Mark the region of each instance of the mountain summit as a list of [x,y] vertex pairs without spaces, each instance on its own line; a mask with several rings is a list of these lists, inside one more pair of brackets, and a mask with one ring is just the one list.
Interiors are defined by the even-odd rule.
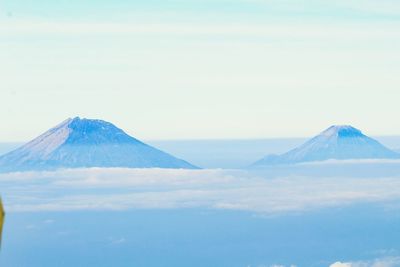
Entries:
[[360,130],[348,125],[340,125],[338,126],[332,126],[321,133],[304,144],[282,155],[270,155],[256,162],[253,166],[271,165],[280,164],[290,164],[315,161],[322,161],[332,159],[340,160],[353,159],[391,159],[400,158],[400,154],[397,153],[387,148],[375,140],[363,134]]
[[130,136],[120,129],[108,122],[101,120],[82,119],[78,117],[72,119],[68,119],[21,147],[11,152],[0,157],[0,171],[7,171],[42,170],[62,168],[95,167],[117,167],[140,168],[187,168],[191,169],[196,167],[185,161],[174,157],[168,154],[146,144]]

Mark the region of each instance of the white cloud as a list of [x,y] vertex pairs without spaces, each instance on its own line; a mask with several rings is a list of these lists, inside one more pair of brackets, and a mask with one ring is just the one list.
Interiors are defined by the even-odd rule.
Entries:
[[352,266],[351,263],[344,263],[340,262],[336,262],[332,264],[331,263],[330,267],[350,267]]
[[365,261],[347,262],[341,262],[339,261],[332,264],[328,267],[396,267],[400,266],[400,257],[388,257],[384,258],[381,258],[369,261]]
[[0,188],[8,211],[47,211],[70,210],[115,210],[163,208],[203,208],[226,209],[252,211],[268,214],[273,214],[285,212],[299,212],[321,208],[347,205],[357,203],[380,203],[393,202],[400,199],[400,179],[395,177],[354,178],[348,177],[296,177],[270,178],[267,173],[257,172],[218,170],[174,170],[152,169],[105,169],[94,168],[90,169],[62,170],[54,172],[34,172],[7,174],[0,175]]
[[122,244],[126,242],[126,239],[122,237],[123,238],[111,238],[110,244],[113,245],[117,245]]

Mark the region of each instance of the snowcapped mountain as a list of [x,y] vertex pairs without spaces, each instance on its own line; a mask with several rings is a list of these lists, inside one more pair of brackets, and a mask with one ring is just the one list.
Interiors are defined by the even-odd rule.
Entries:
[[5,172],[11,171],[40,170],[63,168],[92,167],[117,167],[140,168],[150,168],[154,167],[165,168],[187,168],[189,169],[198,168],[183,160],[178,159],[166,153],[148,145],[130,136],[120,129],[108,122],[100,120],[82,119],[78,117],[72,119],[68,119],[21,147],[11,152],[0,157],[0,171]]
[[304,144],[282,155],[269,155],[253,164],[255,166],[282,164],[290,164],[315,161],[322,161],[332,159],[340,160],[353,159],[395,159],[400,158],[400,154],[397,153],[387,148],[375,140],[365,135],[359,130],[347,125],[342,126],[333,126],[324,131]]

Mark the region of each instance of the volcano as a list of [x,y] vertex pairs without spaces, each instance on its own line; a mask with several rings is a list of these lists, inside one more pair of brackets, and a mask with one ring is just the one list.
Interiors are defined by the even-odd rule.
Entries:
[[0,157],[0,172],[36,170],[50,170],[62,168],[112,167],[141,168],[176,168],[195,169],[197,167],[187,162],[148,145],[130,136],[120,129],[111,123],[102,120],[82,119],[78,117],[72,119],[68,119],[28,143],[17,149]]
[[396,159],[400,158],[400,154],[397,153],[387,148],[375,140],[363,134],[360,130],[348,125],[340,125],[338,126],[332,126],[315,137],[311,139],[302,145],[288,152],[281,155],[269,155],[253,164],[252,166],[257,166],[283,164],[292,164],[305,162],[322,161],[333,159],[338,160],[361,159]]

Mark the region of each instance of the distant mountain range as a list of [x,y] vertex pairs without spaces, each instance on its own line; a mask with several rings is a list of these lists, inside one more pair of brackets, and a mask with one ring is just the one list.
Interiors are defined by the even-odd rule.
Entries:
[[252,166],[256,167],[272,165],[291,164],[306,162],[323,161],[333,159],[339,160],[358,159],[400,159],[400,154],[387,148],[375,140],[365,135],[359,130],[351,126],[344,125],[346,126],[333,126],[324,131],[304,144],[288,152],[281,155],[269,155],[254,163]]
[[[78,117],[72,119],[68,119],[26,144],[0,157],[0,172],[6,172],[36,170],[52,170],[63,168],[110,167],[143,168],[173,168],[196,169],[197,167],[185,161],[146,144],[130,136],[112,124],[102,120],[82,119]],[[333,159],[339,160],[360,159],[400,159],[400,151],[394,151],[384,146],[377,141],[365,135],[359,130],[350,126],[333,126],[300,146],[281,155],[269,155],[252,164],[251,167],[258,167],[301,163],[306,162],[323,161]]]
[[35,170],[49,170],[61,168],[100,167],[156,168],[180,168],[195,169],[197,167],[187,162],[148,145],[130,136],[120,129],[108,122],[101,120],[82,119],[78,117],[72,119],[68,119],[23,146],[0,157],[0,172]]

